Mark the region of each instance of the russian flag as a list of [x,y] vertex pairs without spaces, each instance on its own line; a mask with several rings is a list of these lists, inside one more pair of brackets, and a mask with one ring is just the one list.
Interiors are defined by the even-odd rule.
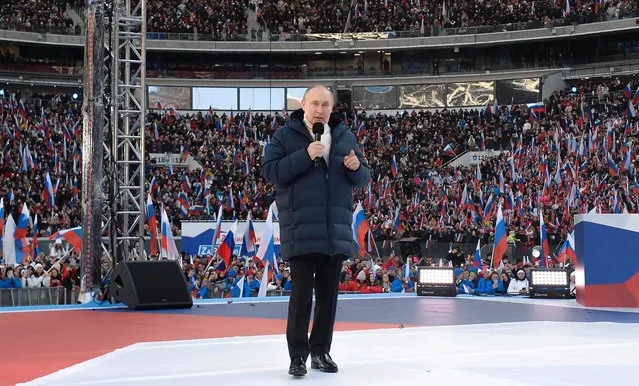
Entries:
[[60,231],[51,236],[50,239],[58,238],[62,237],[72,246],[75,252],[81,253],[82,237],[82,227],[75,227],[69,229]]
[[38,245],[38,217],[36,213],[34,220],[33,227],[32,250],[31,248],[32,254],[32,260],[35,261],[36,257],[37,257],[40,251]]
[[168,165],[168,169],[167,174],[170,178],[174,174],[171,159],[169,155]]
[[492,266],[493,268],[499,266],[505,253],[507,249],[506,230],[505,222],[503,218],[502,210],[501,205],[499,205],[497,215],[495,231],[495,235],[493,249],[493,261]]
[[535,113],[535,114],[538,118],[542,112],[544,113],[546,112],[546,108],[542,101],[538,103],[536,103],[528,105],[528,107],[531,113]]
[[243,297],[244,282],[245,278],[244,275],[242,278],[236,281],[231,289],[228,294],[225,295],[225,298],[239,298]]
[[397,177],[398,173],[397,165],[395,155],[393,155],[391,162],[391,173],[393,177]]
[[188,215],[188,210],[190,206],[190,203],[187,196],[184,192],[181,192],[178,196],[177,201],[176,199],[177,208],[180,209],[181,214],[185,216]]
[[153,256],[158,254],[157,227],[157,219],[154,212],[154,208],[151,197],[151,193],[147,193],[147,201],[145,214],[150,234],[150,252]]
[[619,168],[611,157],[610,153],[607,153],[607,161],[609,169],[609,174],[612,176],[618,176],[619,174]]
[[192,189],[192,187],[187,175],[185,174],[183,177],[181,185],[184,191],[186,192],[190,192]]
[[237,220],[236,220],[224,237],[224,239],[217,249],[216,254],[221,257],[224,262],[227,270],[230,266],[231,259],[235,245],[235,235],[237,232]]
[[251,214],[249,211],[247,221],[247,226],[243,236],[242,246],[241,248],[240,255],[243,256],[254,257],[255,253],[256,236],[253,224],[251,218]]
[[15,244],[16,262],[20,264],[23,260],[25,255],[29,257],[30,245],[27,239],[27,227],[29,224],[30,218],[30,214],[28,209],[26,203],[24,203],[14,234]]
[[539,207],[540,229],[540,238],[542,259],[541,260],[541,267],[545,269],[548,265],[548,256],[550,252],[549,246],[546,234],[546,230],[544,222],[542,209],[543,208]]
[[401,211],[399,207],[398,207],[396,211],[396,212],[393,224],[393,229],[400,231],[401,231],[404,229],[401,221],[402,219]]
[[366,131],[366,127],[364,123],[365,122],[361,122],[357,128],[357,133],[356,135],[358,140],[361,140],[364,135],[365,135]]
[[572,232],[567,235],[567,239],[562,245],[558,254],[557,260],[561,263],[565,263],[566,260],[571,260],[575,263],[577,261],[576,256],[574,245],[574,233]]
[[[272,276],[276,271],[277,267],[275,263],[274,236],[273,227],[274,209],[272,204],[269,209],[266,221],[265,221],[260,244],[256,256],[258,258],[265,264],[265,272],[264,276],[269,276],[267,280],[272,280]],[[266,287],[260,286],[258,296],[266,296]]]
[[444,154],[455,157],[456,155],[453,148],[452,143],[451,144],[447,144],[444,148]]
[[155,176],[153,176],[150,186],[151,194],[154,194],[157,190],[159,194],[158,186],[159,187],[156,181]]
[[639,85],[636,91],[631,102],[634,105],[639,104]]
[[212,257],[213,255],[213,250],[214,252],[217,248],[217,243],[221,235],[221,226],[223,210],[222,205],[219,206],[216,222],[215,231],[212,240],[212,247],[211,252],[212,250]]
[[482,268],[481,249],[480,246],[481,239],[479,239],[477,243],[477,245],[474,256],[473,262],[473,266],[479,270],[483,269]]
[[626,98],[631,99],[631,93],[632,93],[631,89],[631,85],[629,82],[624,89],[622,91],[623,94]]
[[161,243],[160,256],[164,258],[168,258],[174,260],[178,259],[180,257],[177,248],[172,231],[170,222],[167,215],[166,210],[162,206],[161,219]]
[[[492,212],[494,204],[494,198],[493,194],[491,194],[487,201],[484,209],[484,213],[483,217],[486,218],[488,218],[490,213]],[[501,208],[500,206],[500,210],[501,212]]]
[[357,251],[360,256],[365,256],[366,252],[366,233],[370,231],[370,227],[364,211],[360,202],[357,206],[353,214],[352,226],[353,236],[355,242],[357,246]]
[[53,209],[55,203],[53,186],[50,178],[50,174],[47,172],[45,179],[44,190],[43,188],[42,198],[45,202],[46,203],[49,210]]

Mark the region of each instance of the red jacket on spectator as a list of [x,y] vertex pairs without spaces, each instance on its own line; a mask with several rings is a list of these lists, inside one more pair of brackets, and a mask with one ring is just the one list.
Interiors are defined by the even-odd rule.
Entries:
[[345,282],[340,284],[339,289],[339,291],[360,291],[360,289],[356,282],[357,281],[352,280],[347,283]]
[[382,293],[382,289],[381,286],[377,285],[373,285],[369,286],[367,284],[363,284],[361,288],[361,293],[363,294],[378,293]]

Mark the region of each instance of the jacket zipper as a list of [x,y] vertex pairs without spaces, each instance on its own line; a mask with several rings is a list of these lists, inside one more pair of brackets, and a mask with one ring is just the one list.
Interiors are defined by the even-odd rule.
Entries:
[[[328,208],[327,209],[327,231],[329,246],[329,256],[332,257],[333,255],[333,243],[331,225],[331,206],[330,187],[329,170],[329,166],[323,158],[324,171],[325,171],[326,200]],[[331,147],[329,151],[329,161],[331,160],[331,156],[333,152],[335,143],[334,139],[332,137],[331,143]]]

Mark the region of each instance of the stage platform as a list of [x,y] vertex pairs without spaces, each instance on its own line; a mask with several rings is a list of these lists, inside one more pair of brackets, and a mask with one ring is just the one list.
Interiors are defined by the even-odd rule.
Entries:
[[285,332],[288,298],[267,298],[221,299],[196,301],[193,308],[184,310],[132,311],[121,305],[89,303],[85,305],[53,307],[20,307],[0,309],[0,324],[3,328],[5,353],[2,363],[3,373],[0,384],[55,385],[178,385],[186,384],[267,385],[307,384],[312,385],[381,385],[410,383],[420,385],[598,385],[637,385],[635,372],[639,364],[639,309],[584,308],[573,300],[551,300],[510,297],[419,297],[412,294],[340,295],[332,356],[341,368],[337,374],[325,374],[311,369],[305,378],[295,379],[287,375],[289,361],[286,347]]

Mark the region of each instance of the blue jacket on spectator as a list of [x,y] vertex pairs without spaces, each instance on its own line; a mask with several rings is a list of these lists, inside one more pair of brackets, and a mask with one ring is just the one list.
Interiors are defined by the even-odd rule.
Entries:
[[291,280],[287,280],[284,284],[283,289],[285,291],[291,291],[291,282],[292,284]]
[[391,284],[391,292],[401,292],[403,288],[403,286],[402,288],[403,282],[402,281],[396,278],[395,278]]
[[[355,245],[352,234],[352,222],[353,204],[352,189],[364,187],[370,179],[369,165],[360,151],[355,136],[348,127],[337,115],[333,114],[328,123],[331,129],[331,141],[329,165],[321,157],[317,166],[307,153],[307,148],[314,140],[303,122],[304,112],[301,108],[290,114],[290,120],[272,135],[271,142],[266,146],[262,166],[262,173],[265,178],[276,186],[277,191],[281,245],[281,257],[286,261],[293,257],[313,253],[353,256],[355,252]],[[357,171],[349,171],[344,165],[344,159],[353,150],[361,162]]]
[[[475,288],[475,287],[472,281],[467,279],[465,279],[460,281],[460,282],[457,286],[459,289],[459,294],[471,294],[470,290]],[[465,290],[467,286],[468,290]]]
[[15,288],[17,289],[22,288],[22,284],[20,280],[16,278],[8,278],[4,280],[0,280],[0,288]]
[[[197,292],[197,296],[200,298],[207,298],[209,290],[208,286],[202,286]],[[195,283],[191,283],[190,285],[189,283],[189,292],[191,292],[192,293],[195,288]]]
[[252,296],[252,290],[254,290],[259,291],[260,285],[259,281],[253,279],[250,285],[247,281],[244,282],[243,297],[248,297]]
[[492,280],[488,280],[484,278],[480,278],[477,290],[476,291],[477,294],[482,293],[493,295],[496,293],[504,294],[504,286],[502,280],[498,280],[498,286],[496,290],[492,288],[493,284]]

